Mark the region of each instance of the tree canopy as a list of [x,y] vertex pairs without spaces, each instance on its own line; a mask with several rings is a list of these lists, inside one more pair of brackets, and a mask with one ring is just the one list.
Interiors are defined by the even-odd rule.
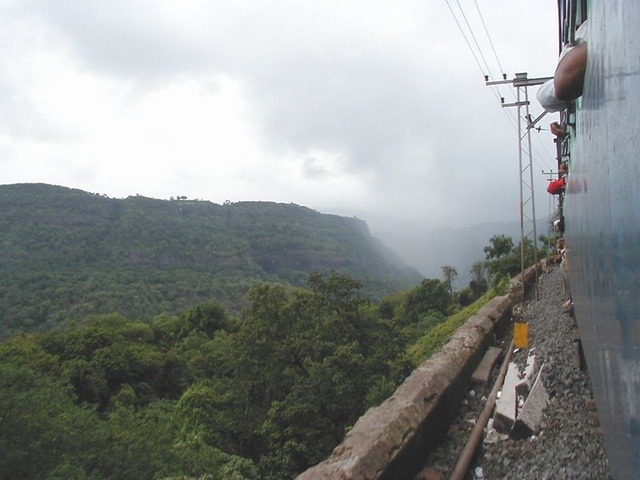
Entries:
[[304,289],[276,284],[256,284],[248,292],[247,305],[236,318],[214,303],[198,305],[177,316],[160,315],[151,321],[131,321],[118,314],[93,316],[64,330],[15,336],[0,344],[0,439],[0,477],[16,479],[59,478],[121,479],[196,478],[206,474],[218,478],[278,480],[292,477],[325,457],[340,441],[346,429],[376,400],[382,400],[407,374],[402,358],[411,338],[400,321],[383,317],[360,292],[360,283],[346,275],[335,272],[327,275],[311,274]]
[[[0,215],[0,239],[8,252],[0,260],[6,280],[0,288],[0,307],[5,329],[22,329],[0,344],[0,479],[47,479],[280,480],[291,478],[326,457],[364,410],[386,399],[424,355],[438,347],[474,307],[460,311],[488,290],[483,268],[496,275],[509,270],[514,250],[511,239],[496,235],[485,250],[489,261],[473,266],[474,278],[469,287],[453,293],[454,267],[443,266],[445,281],[424,278],[401,291],[395,290],[410,277],[369,235],[363,222],[323,215],[301,207],[275,204],[214,204],[181,200],[163,201],[134,197],[121,201],[43,185],[0,187],[0,196],[7,208]],[[368,294],[374,284],[376,292],[395,291],[378,302]]]
[[267,202],[242,202],[219,205],[210,202],[187,200],[159,200],[138,196],[116,199],[67,188],[40,184],[0,185],[0,244],[4,253],[0,258],[3,280],[0,286],[0,337],[16,332],[48,329],[95,314],[121,313],[124,317],[148,320],[162,313],[177,314],[197,304],[214,302],[233,312],[241,311],[248,288],[257,282],[280,283],[302,287],[311,272],[341,271],[360,281],[366,294],[375,301],[418,284],[422,277],[417,271],[408,267],[369,232],[366,224],[358,219],[323,214],[298,205]]

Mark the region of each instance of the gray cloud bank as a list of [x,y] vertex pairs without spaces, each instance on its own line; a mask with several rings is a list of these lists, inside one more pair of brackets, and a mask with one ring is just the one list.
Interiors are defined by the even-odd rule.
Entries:
[[[73,137],[74,132],[58,126],[39,111],[38,97],[23,87],[28,80],[11,74],[10,62],[29,62],[52,51],[79,64],[78,70],[89,72],[127,91],[136,100],[173,82],[191,79],[213,93],[221,91],[225,77],[241,87],[255,131],[257,148],[274,158],[294,157],[303,178],[312,183],[346,177],[359,188],[341,187],[320,198],[306,195],[285,179],[256,181],[253,199],[293,201],[325,212],[362,216],[376,232],[397,221],[457,227],[518,218],[518,173],[515,128],[486,86],[444,2],[394,1],[364,2],[284,0],[261,2],[242,0],[132,0],[127,2],[72,0],[6,1],[2,7],[2,47],[7,54],[0,83],[7,94],[1,103],[0,129],[11,138],[33,138],[42,143],[54,138]],[[535,75],[548,75],[554,61],[555,2],[549,0],[508,6],[481,1],[486,20],[505,65],[516,71],[532,67]],[[207,198],[200,190],[191,194],[190,188],[202,174],[202,165],[191,169],[186,158],[173,182],[175,192]],[[89,164],[69,177],[73,187],[90,189],[102,166]],[[550,168],[550,150],[542,151],[536,168]],[[12,146],[3,147],[7,171],[11,171]],[[64,151],[52,155],[64,169]],[[234,191],[221,194],[239,201]],[[271,183],[271,189],[260,190],[260,184]],[[223,191],[228,184],[223,181],[216,188]],[[470,15],[475,7],[469,2],[466,8]],[[538,26],[533,15],[546,21]],[[483,33],[476,18],[476,34]],[[167,193],[159,189],[155,196],[162,197]],[[280,198],[270,198],[276,188]],[[21,180],[10,176],[7,183]]]

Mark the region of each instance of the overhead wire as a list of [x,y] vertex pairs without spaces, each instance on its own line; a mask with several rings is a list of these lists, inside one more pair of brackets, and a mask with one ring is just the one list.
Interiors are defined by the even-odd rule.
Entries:
[[503,75],[506,71],[503,69],[498,57],[496,50],[493,43],[482,14],[479,6],[476,0],[474,0],[475,5],[486,35],[488,39],[494,54],[497,63],[500,69],[500,71]]
[[490,78],[494,78],[490,68],[479,45],[472,28],[469,23],[463,8],[460,4],[459,0],[455,0],[459,8],[463,18],[472,37],[486,68],[486,72],[488,73]]
[[448,0],[445,1],[457,25],[459,30],[465,41],[475,61],[480,70],[484,76],[484,72],[480,63],[470,43],[465,34],[463,29],[454,12],[450,5]]
[[[493,78],[493,75],[478,40],[459,0],[455,0],[461,15],[478,52],[477,54],[467,36],[456,14],[450,4],[448,0],[445,1],[448,7],[460,32],[464,39],[478,67],[485,78]],[[494,57],[502,75],[502,79],[506,79],[506,75],[501,63],[477,0],[473,0],[486,36],[493,52]],[[539,151],[533,145],[532,148],[537,155],[534,156],[534,162],[537,163],[538,158],[543,158],[547,164],[553,157],[542,142],[539,136],[536,136],[546,155],[541,155]],[[515,114],[509,109],[503,109],[513,128],[517,131],[517,119]],[[497,99],[504,104],[504,97],[496,85],[492,85],[492,90]],[[515,99],[515,94],[513,89],[509,89],[514,97]],[[484,69],[478,57],[479,55],[484,65]]]
[[[480,47],[476,39],[471,26],[467,19],[463,9],[458,0],[456,2],[461,12],[463,17],[477,48],[481,55],[487,69],[486,72],[483,68],[474,49],[469,41],[465,32],[448,0],[444,0],[465,42],[475,61],[475,62],[484,78],[492,78],[490,70]],[[513,128],[517,131],[517,123],[515,115],[509,110],[503,110],[510,122]],[[504,97],[496,85],[493,85],[491,90],[496,98],[500,103],[504,103]]]
[[[499,67],[501,72],[504,76],[504,70],[500,61],[489,31],[484,20],[484,17],[481,10],[477,0],[473,0],[475,5],[486,35],[492,50],[497,63]],[[535,146],[532,146],[533,150],[539,155],[536,157],[534,157],[534,163],[537,158],[543,158],[547,161],[554,157],[549,152],[545,145],[542,142],[539,136],[536,136],[538,142],[543,149],[546,155],[544,156],[540,155]]]
[[[534,161],[539,158],[541,158],[545,160],[546,167],[551,169],[556,168],[554,164],[553,159],[555,159],[555,154],[550,153],[548,149],[548,143],[543,143],[539,135],[534,135],[543,150],[545,154],[544,156],[540,154],[534,145],[532,145],[532,149],[538,154],[537,157],[534,157]],[[543,130],[545,129],[540,129]]]
[[[491,70],[473,31],[471,24],[469,22],[462,6],[458,0],[456,0],[459,9],[473,39],[480,56],[482,59],[486,68],[486,72],[488,73],[488,78],[495,79],[495,78]],[[474,0],[477,9],[488,39],[493,48],[493,44],[479,7],[476,0]],[[505,112],[513,127],[517,130],[516,118],[514,113],[507,109]],[[504,101],[504,97],[497,85],[493,85],[492,89],[502,104]],[[505,77],[504,71],[499,60],[494,47],[493,51],[502,76]],[[515,99],[515,95],[512,90],[510,90],[512,95],[513,95]]]
[[[464,39],[483,77],[486,78],[487,72],[491,76],[486,60],[482,54],[481,50],[470,25],[458,0],[456,1],[465,19],[466,24],[470,31],[476,45],[482,57],[484,62],[487,67],[487,71],[484,70],[482,66],[457,17],[448,0],[445,1],[448,7],[460,32]],[[515,115],[510,111],[504,111],[513,128],[517,130],[517,125]],[[492,86],[491,90],[498,101],[502,103],[504,102],[504,98],[499,90],[496,86]]]
[[[505,69],[503,68],[494,45],[490,34],[485,22],[479,5],[476,0],[473,1],[475,5],[486,36],[493,52],[495,58],[501,74],[503,79],[506,79]],[[515,93],[510,88],[509,91],[515,100]],[[460,8],[464,17],[464,13],[460,5],[458,0],[457,0]],[[490,72],[490,78],[495,78]],[[501,95],[501,99],[505,97]],[[472,28],[469,26],[470,30]]]

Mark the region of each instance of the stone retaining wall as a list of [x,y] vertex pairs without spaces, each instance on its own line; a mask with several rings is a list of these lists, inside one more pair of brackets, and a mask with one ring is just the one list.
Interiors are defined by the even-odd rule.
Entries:
[[[327,459],[298,476],[296,480],[317,480],[321,479],[344,480],[399,480],[412,477],[419,469],[425,455],[446,432],[468,386],[470,377],[489,345],[493,344],[495,331],[510,320],[512,307],[519,299],[515,293],[493,299],[456,331],[447,344],[438,352],[417,368],[395,392],[392,396],[380,405],[368,410],[357,422],[341,443]],[[534,281],[536,270],[530,267],[525,273],[525,286],[530,287]],[[512,285],[522,281],[519,276],[513,279]],[[509,288],[516,293],[518,288]]]

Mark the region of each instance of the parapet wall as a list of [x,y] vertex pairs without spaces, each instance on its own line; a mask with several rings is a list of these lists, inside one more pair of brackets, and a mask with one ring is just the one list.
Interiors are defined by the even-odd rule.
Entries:
[[[513,287],[509,295],[494,298],[455,332],[453,336],[443,348],[417,368],[395,392],[392,396],[380,405],[368,410],[357,422],[341,443],[327,459],[298,476],[296,480],[317,480],[321,479],[342,480],[394,480],[409,479],[418,471],[426,453],[444,436],[468,386],[470,377],[482,358],[487,348],[494,342],[496,330],[509,322],[513,305],[519,300],[517,293],[521,280],[518,276],[512,280]],[[530,287],[537,271],[532,267],[525,272],[525,285]]]

